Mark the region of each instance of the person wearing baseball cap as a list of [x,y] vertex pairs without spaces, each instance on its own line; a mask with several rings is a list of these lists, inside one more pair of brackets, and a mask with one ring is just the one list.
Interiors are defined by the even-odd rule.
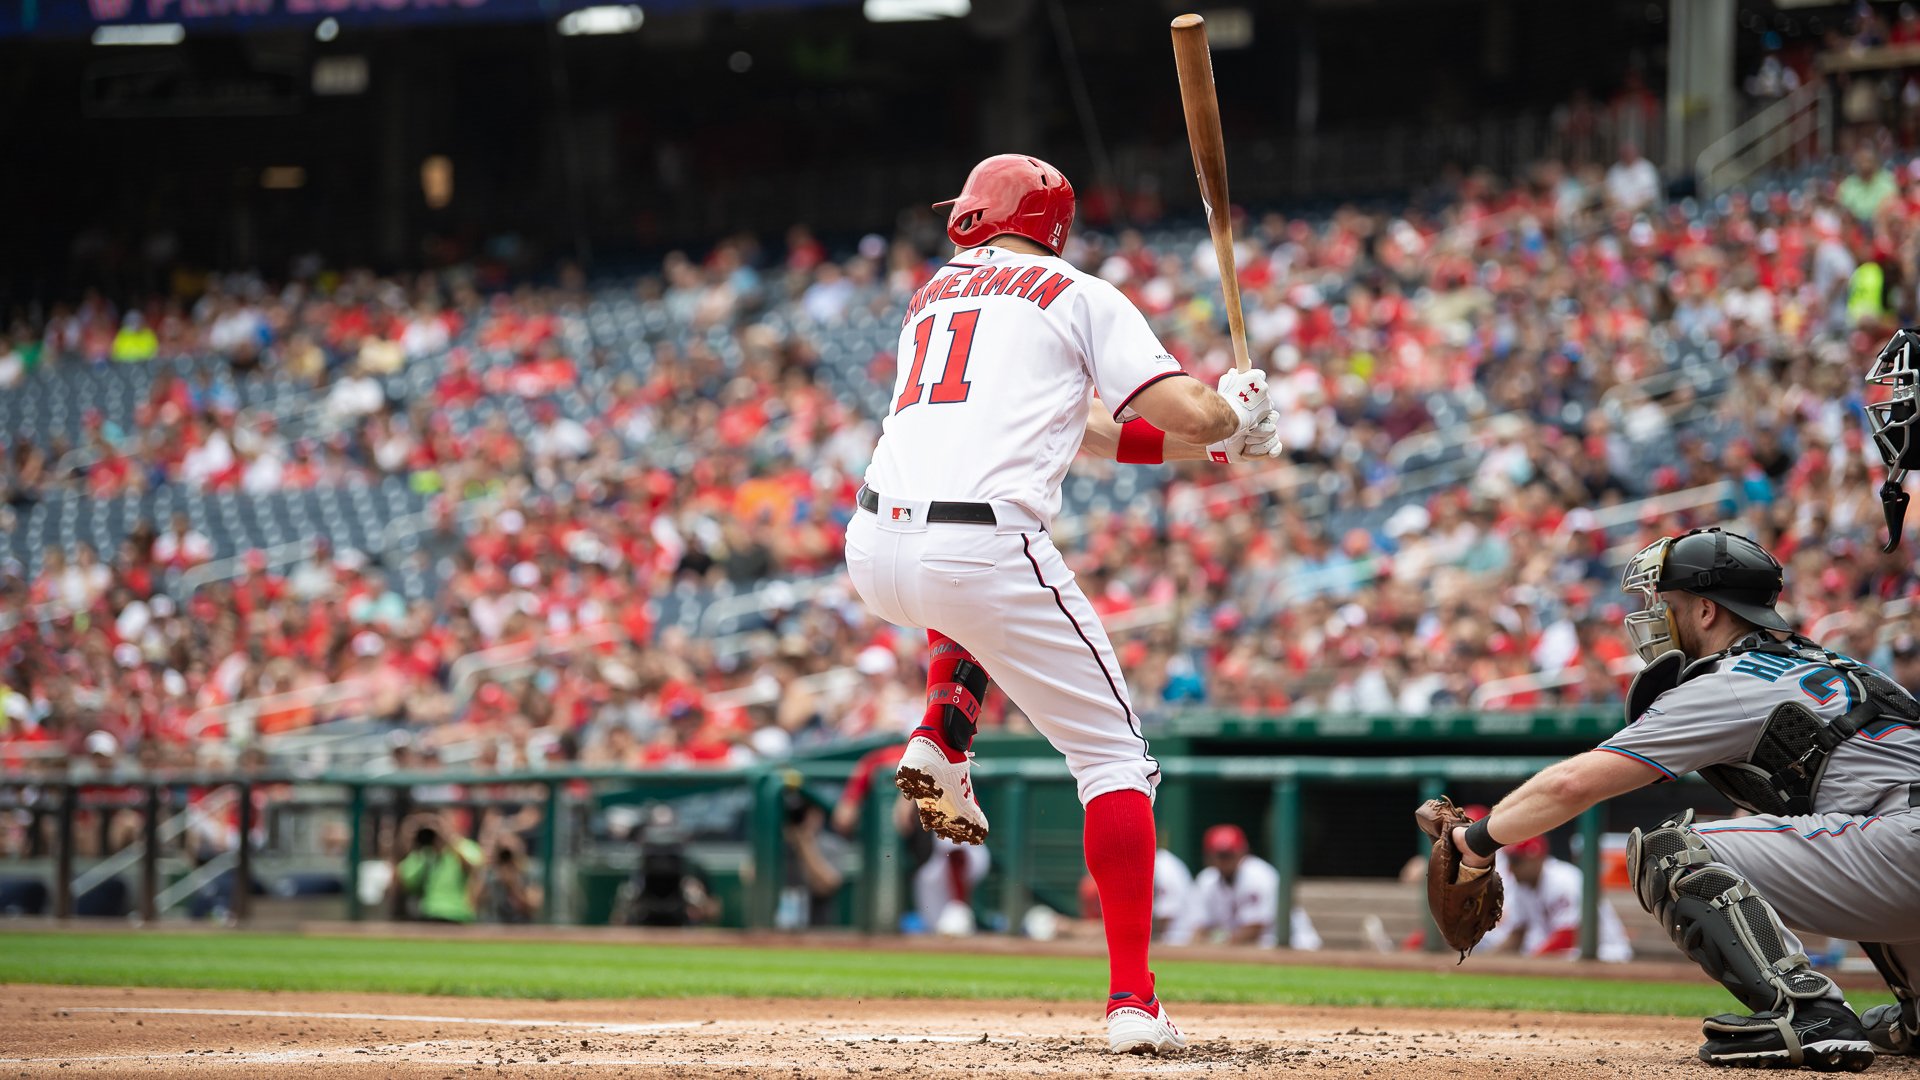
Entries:
[[[1623,726],[1594,748],[1555,763],[1518,785],[1477,822],[1449,821],[1445,833],[1468,870],[1493,866],[1500,851],[1541,836],[1613,797],[1695,773],[1748,816],[1705,822],[1690,809],[1629,833],[1625,868],[1637,898],[1681,950],[1745,1009],[1704,1018],[1697,1057],[1708,1065],[1861,1071],[1879,1055],[1920,1054],[1920,744],[1920,702],[1884,673],[1795,632],[1795,622],[1777,608],[1786,580],[1781,562],[1758,541],[1719,527],[1657,539],[1628,560],[1621,589],[1640,604],[1623,619],[1627,641],[1646,663],[1628,690]],[[1798,933],[1857,941],[1896,999],[1856,1014],[1839,984],[1813,968]],[[1484,879],[1483,874],[1435,884],[1436,911],[1453,911],[1447,888]],[[1544,857],[1540,881],[1555,871]]]
[[[1224,823],[1211,826],[1202,837],[1202,852],[1206,867],[1197,875],[1186,902],[1166,933],[1167,944],[1191,944],[1201,934],[1222,943],[1272,948],[1277,942],[1276,922],[1280,897],[1279,872],[1269,863],[1251,853],[1248,838],[1240,826]],[[1321,940],[1305,911],[1296,907],[1291,912],[1291,947],[1310,950],[1320,948]]]
[[[1524,955],[1568,959],[1577,959],[1583,877],[1578,867],[1552,856],[1545,836],[1537,836],[1502,849],[1496,862],[1506,892],[1503,918],[1481,943],[1492,952],[1516,952]],[[1597,958],[1606,962],[1627,962],[1634,955],[1616,911],[1603,900],[1598,911],[1600,921]]]

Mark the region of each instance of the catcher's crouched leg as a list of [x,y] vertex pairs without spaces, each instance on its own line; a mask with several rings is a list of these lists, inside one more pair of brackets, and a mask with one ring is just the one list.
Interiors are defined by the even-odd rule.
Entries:
[[1719,861],[1691,824],[1691,810],[1647,833],[1635,828],[1628,839],[1627,864],[1630,880],[1643,907],[1659,919],[1679,949],[1728,989],[1753,1015],[1727,1014],[1706,1019],[1700,1057],[1711,1064],[1765,1067],[1793,1064],[1823,1071],[1860,1071],[1872,1063],[1873,1051],[1860,1024],[1831,979],[1813,969],[1803,952],[1789,951],[1790,937],[1774,910],[1733,867]]
[[1901,952],[1911,952],[1911,947],[1900,949],[1880,943],[1860,942],[1862,949],[1895,994],[1896,1002],[1872,1007],[1861,1014],[1862,1023],[1877,1051],[1882,1054],[1899,1055],[1920,1055],[1920,993],[1916,992],[1916,981],[1902,961]]

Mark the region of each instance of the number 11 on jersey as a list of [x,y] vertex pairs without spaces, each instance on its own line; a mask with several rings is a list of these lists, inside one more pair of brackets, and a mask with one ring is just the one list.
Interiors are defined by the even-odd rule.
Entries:
[[[980,309],[971,309],[953,313],[949,320],[950,341],[940,380],[929,388],[926,400],[930,404],[958,403],[967,400],[970,384],[965,377]],[[914,354],[904,390],[893,406],[895,415],[921,400],[923,370],[935,330],[936,315],[929,315],[914,327]]]

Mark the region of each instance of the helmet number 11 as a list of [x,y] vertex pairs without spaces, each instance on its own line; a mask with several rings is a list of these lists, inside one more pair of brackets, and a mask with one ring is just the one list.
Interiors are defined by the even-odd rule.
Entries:
[[[926,390],[929,405],[966,402],[971,386],[965,377],[980,309],[953,312],[949,321],[950,342],[940,379]],[[923,370],[934,334],[937,315],[931,315],[919,321],[914,330],[914,354],[904,389],[894,405],[895,415],[921,400]]]

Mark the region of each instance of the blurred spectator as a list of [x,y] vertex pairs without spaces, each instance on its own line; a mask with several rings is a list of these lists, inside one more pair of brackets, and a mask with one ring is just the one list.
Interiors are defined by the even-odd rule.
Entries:
[[184,513],[174,513],[169,529],[154,540],[151,550],[152,561],[157,565],[171,569],[181,569],[207,561],[212,553],[211,543],[205,535],[191,527]]
[[26,377],[27,365],[21,348],[4,335],[0,333],[0,390],[10,390],[19,386]]
[[1898,185],[1891,171],[1886,168],[1872,147],[1864,145],[1854,152],[1853,171],[1839,183],[1835,196],[1837,202],[1863,224],[1872,224],[1882,206],[1898,195]]
[[114,337],[111,346],[110,357],[114,362],[131,363],[150,361],[157,355],[159,346],[157,335],[145,322],[143,316],[137,311],[127,313],[123,318],[121,327]]
[[1656,167],[1640,155],[1637,147],[1631,143],[1622,143],[1618,159],[1606,172],[1605,183],[1608,204],[1614,210],[1634,213],[1657,209],[1662,195],[1661,181]]
[[1899,685],[1920,697],[1920,638],[1910,634],[1903,634],[1892,641],[1891,654],[1893,664],[1892,675]]
[[[1277,944],[1276,918],[1279,907],[1279,874],[1270,863],[1250,854],[1247,838],[1238,825],[1220,824],[1208,829],[1201,842],[1206,866],[1195,878],[1186,903],[1165,934],[1167,944],[1182,945],[1194,942],[1199,935],[1219,943],[1270,948]],[[1293,906],[1290,915],[1291,949],[1319,950],[1322,941],[1304,909]]]

